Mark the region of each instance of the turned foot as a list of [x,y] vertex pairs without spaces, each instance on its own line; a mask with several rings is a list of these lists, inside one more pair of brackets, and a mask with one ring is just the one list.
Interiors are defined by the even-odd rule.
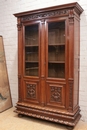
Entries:
[[73,130],[75,128],[72,126],[67,126],[67,130]]
[[22,114],[18,114],[18,117],[23,117],[23,115]]

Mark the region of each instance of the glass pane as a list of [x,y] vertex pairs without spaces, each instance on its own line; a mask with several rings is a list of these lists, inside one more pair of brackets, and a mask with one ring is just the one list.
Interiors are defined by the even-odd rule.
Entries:
[[64,21],[62,22],[57,22],[49,23],[48,26],[48,77],[60,78],[64,78],[65,76],[65,23]]
[[49,63],[48,66],[49,70],[48,68],[48,75],[49,77],[58,78],[64,78],[65,72],[65,64],[59,63],[61,64],[55,63]]
[[38,64],[39,61],[39,57],[38,59],[39,55],[39,52],[38,54],[39,49],[38,38],[39,37],[38,34],[38,25],[37,24],[35,25],[25,26],[25,75],[30,76],[38,76],[39,75],[39,71],[38,73],[39,69],[38,70],[39,63]]
[[61,62],[65,62],[65,46],[58,46],[54,45],[52,46],[48,46],[48,57],[49,61]]
[[38,24],[35,25],[25,26],[25,44],[28,45],[38,45]]

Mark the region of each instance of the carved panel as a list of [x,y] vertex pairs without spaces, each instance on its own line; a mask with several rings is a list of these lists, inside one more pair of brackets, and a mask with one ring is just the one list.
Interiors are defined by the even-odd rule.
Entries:
[[22,24],[20,23],[21,24],[17,24],[18,30],[19,31],[21,31]]
[[18,83],[19,95],[19,102],[21,99],[21,75],[18,75]]
[[61,102],[61,95],[62,91],[61,87],[51,86],[51,101]]
[[73,104],[73,80],[69,80],[69,107],[72,108]]
[[73,10],[69,10],[69,17],[74,17],[74,10],[72,9]]
[[36,96],[36,84],[27,84],[29,83],[26,84],[27,90],[26,94],[27,92],[27,98],[34,98],[35,100]]
[[72,16],[70,19],[69,17],[69,22],[70,24],[74,24],[74,18]]
[[18,18],[18,24],[17,25],[18,31],[21,31],[22,23],[21,25],[21,20],[22,19]]
[[24,15],[21,19],[21,21],[27,21],[37,19],[45,18],[48,17],[46,18],[51,17],[65,15],[69,14],[68,13],[68,10],[66,9],[62,9],[64,10],[59,10],[47,12],[36,14],[25,16]]

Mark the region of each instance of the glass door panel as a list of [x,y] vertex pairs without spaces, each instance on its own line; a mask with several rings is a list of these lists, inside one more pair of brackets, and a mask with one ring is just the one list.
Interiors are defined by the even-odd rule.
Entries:
[[38,76],[39,74],[39,52],[38,54],[39,50],[39,38],[38,40],[39,37],[38,24],[33,25],[25,26],[25,75],[30,76]]
[[48,77],[59,78],[64,78],[65,76],[65,22],[63,21],[61,22],[56,22],[48,23]]

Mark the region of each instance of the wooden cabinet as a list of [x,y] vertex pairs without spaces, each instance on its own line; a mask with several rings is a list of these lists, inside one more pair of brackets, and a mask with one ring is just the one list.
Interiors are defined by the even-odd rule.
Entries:
[[75,126],[81,116],[80,114],[79,103],[79,74],[80,44],[80,14],[81,14],[83,10],[78,3],[73,3],[47,8],[31,11],[14,14],[17,18],[18,36],[18,83],[19,97],[16,108],[17,108],[15,111],[20,114],[22,114],[34,117],[51,121],[58,123],[60,123],[71,126]]

